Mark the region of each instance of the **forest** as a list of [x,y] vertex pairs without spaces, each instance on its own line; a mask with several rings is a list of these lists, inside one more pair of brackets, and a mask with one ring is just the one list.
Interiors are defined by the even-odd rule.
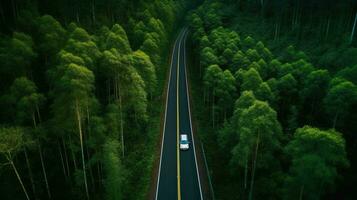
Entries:
[[194,114],[200,139],[205,149],[211,181],[211,192],[216,199],[356,199],[357,169],[356,155],[357,151],[357,53],[355,32],[357,17],[357,2],[350,0],[337,1],[275,0],[265,0],[257,1],[208,0],[190,13],[187,19],[191,31],[190,40],[190,73],[193,84]]
[[325,199],[357,199],[357,86],[357,2],[353,0],[254,0],[53,0],[0,0],[0,193],[3,200],[62,199],[100,199],[115,200],[148,199],[156,171],[155,167],[158,157],[160,135],[171,49],[178,32],[184,27],[188,27],[188,76],[191,84],[193,124],[207,161],[209,188],[213,199],[288,199],[310,200]]
[[0,5],[0,138],[0,187],[1,199],[27,199],[106,199],[110,200],[131,199],[146,199],[150,186],[157,141],[159,136],[160,114],[163,106],[162,101],[163,86],[166,79],[168,57],[172,39],[177,33],[176,28],[180,23],[186,10],[193,6],[193,2],[182,0],[142,0],[138,1],[116,0],[1,0]]

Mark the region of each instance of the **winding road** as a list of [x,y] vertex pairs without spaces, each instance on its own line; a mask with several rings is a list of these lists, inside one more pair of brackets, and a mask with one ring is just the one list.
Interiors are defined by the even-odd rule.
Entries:
[[[187,29],[183,29],[178,36],[173,48],[170,70],[170,75],[167,90],[166,104],[161,152],[155,199],[158,200],[203,200],[202,192],[196,156],[194,139],[192,133],[192,129],[191,114],[189,100],[188,85],[186,73],[186,47]],[[190,148],[186,151],[179,150],[179,135],[183,133],[187,134],[190,142]]]

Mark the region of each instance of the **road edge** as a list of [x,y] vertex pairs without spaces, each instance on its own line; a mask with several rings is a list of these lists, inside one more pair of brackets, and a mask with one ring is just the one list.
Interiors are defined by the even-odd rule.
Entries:
[[182,31],[181,30],[176,33],[178,34],[172,38],[175,38],[174,42],[170,46],[170,53],[166,56],[168,57],[166,65],[169,67],[166,69],[165,84],[161,97],[162,105],[160,117],[160,123],[159,136],[157,139],[155,151],[154,155],[155,159],[153,166],[151,178],[151,185],[147,197],[148,200],[152,200],[156,199],[157,187],[159,179],[159,174],[161,158],[162,145],[164,137],[164,128],[166,117],[165,119],[167,107],[168,95],[169,84],[171,72],[173,57],[173,53],[178,40],[180,35]]

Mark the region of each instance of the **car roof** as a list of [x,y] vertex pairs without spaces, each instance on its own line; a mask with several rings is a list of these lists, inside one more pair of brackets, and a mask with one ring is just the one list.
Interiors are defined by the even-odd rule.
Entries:
[[181,134],[181,140],[187,140],[187,135],[185,134]]

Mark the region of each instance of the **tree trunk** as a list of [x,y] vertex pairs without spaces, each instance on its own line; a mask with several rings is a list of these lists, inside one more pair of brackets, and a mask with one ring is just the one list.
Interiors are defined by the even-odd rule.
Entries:
[[299,200],[302,200],[303,199],[304,185],[302,185],[300,189]]
[[95,0],[93,0],[91,1],[91,5],[92,19],[92,23],[94,26],[96,21],[95,6]]
[[202,65],[200,61],[199,63],[199,76],[201,79],[202,75]]
[[102,179],[100,167],[100,162],[98,162],[97,165],[97,170],[99,183],[98,185],[99,189],[102,183]]
[[69,163],[68,158],[66,146],[65,141],[63,137],[61,137],[62,139],[63,147],[64,151],[64,155],[66,164],[67,171],[67,175],[69,178],[70,174]]
[[41,123],[42,119],[41,121],[41,115],[40,114],[38,105],[36,105],[36,110],[39,122]]
[[278,26],[279,26],[278,22],[276,22],[275,29],[274,40],[276,41],[278,38]]
[[[87,121],[88,139],[90,139],[91,132],[90,119],[90,114],[88,104],[86,107]],[[88,165],[89,171],[89,175],[90,175],[93,188],[93,190],[95,186],[93,173],[92,172],[92,168],[89,166]],[[88,147],[88,145],[85,145],[87,157],[88,161],[90,159],[90,155]]]
[[326,30],[325,39],[329,39],[328,38],[330,27],[330,20],[331,22],[330,16],[328,19],[327,26]]
[[80,24],[80,20],[78,10],[76,13],[76,18],[77,24]]
[[357,13],[356,11],[354,23],[351,34],[350,43],[354,42],[353,41],[355,31],[357,20]]
[[81,117],[79,109],[79,104],[77,99],[76,101],[76,114],[78,127],[80,142],[81,149],[82,165],[84,180],[85,188],[86,192],[86,196],[88,200],[89,198],[89,192],[87,183],[86,170],[84,156],[83,138],[81,121]]
[[212,121],[213,129],[215,126],[215,120],[214,105],[214,91],[212,94]]
[[75,169],[76,171],[78,169],[76,159],[76,157],[73,147],[71,136],[69,135],[70,148],[73,162]]
[[36,194],[36,190],[35,183],[33,177],[33,175],[30,164],[27,151],[25,147],[24,149],[24,152],[27,166],[29,175],[32,188],[32,189],[35,199],[37,199]]
[[206,102],[206,88],[204,88],[203,91],[203,103],[205,106]]
[[29,196],[25,187],[20,176],[14,163],[10,152],[8,152],[6,156],[7,159],[10,163],[17,177],[17,178],[21,185],[23,192],[24,192],[27,199],[28,200],[30,200]]
[[250,189],[249,196],[249,200],[252,200],[253,198],[253,191],[255,176],[256,166],[257,156],[259,148],[260,140],[260,133],[258,133],[256,144],[254,159],[252,172],[251,179]]
[[333,122],[333,129],[335,129],[337,122],[339,113],[337,112],[336,112]]
[[[51,195],[48,182],[47,175],[44,163],[42,152],[40,141],[39,138],[37,141],[38,147],[40,158],[43,174],[46,186],[46,188],[49,199],[51,199]],[[37,126],[35,115],[35,112],[33,112],[32,114],[33,124],[34,122],[34,127],[36,130]],[[40,120],[40,116],[38,107],[36,104],[37,115],[38,114]]]
[[62,152],[60,143],[58,141],[58,148],[60,156],[62,167],[64,174],[66,180],[67,178],[67,174],[65,166],[64,158]]
[[244,177],[244,192],[247,188],[247,182],[248,168],[248,160],[247,158],[245,162]]
[[15,1],[17,0],[11,0],[13,15],[14,19],[14,23],[16,24],[17,16],[16,2]]
[[123,117],[122,104],[122,100],[121,95],[122,97],[121,93],[119,96],[120,112],[120,116],[121,132],[121,139],[122,149],[122,153],[123,159],[125,155],[124,136],[124,124]]
[[46,186],[46,188],[49,199],[51,199],[51,195],[48,182],[46,170],[44,162],[43,157],[41,146],[40,141],[37,141],[38,145],[39,152],[41,164],[44,178]]

